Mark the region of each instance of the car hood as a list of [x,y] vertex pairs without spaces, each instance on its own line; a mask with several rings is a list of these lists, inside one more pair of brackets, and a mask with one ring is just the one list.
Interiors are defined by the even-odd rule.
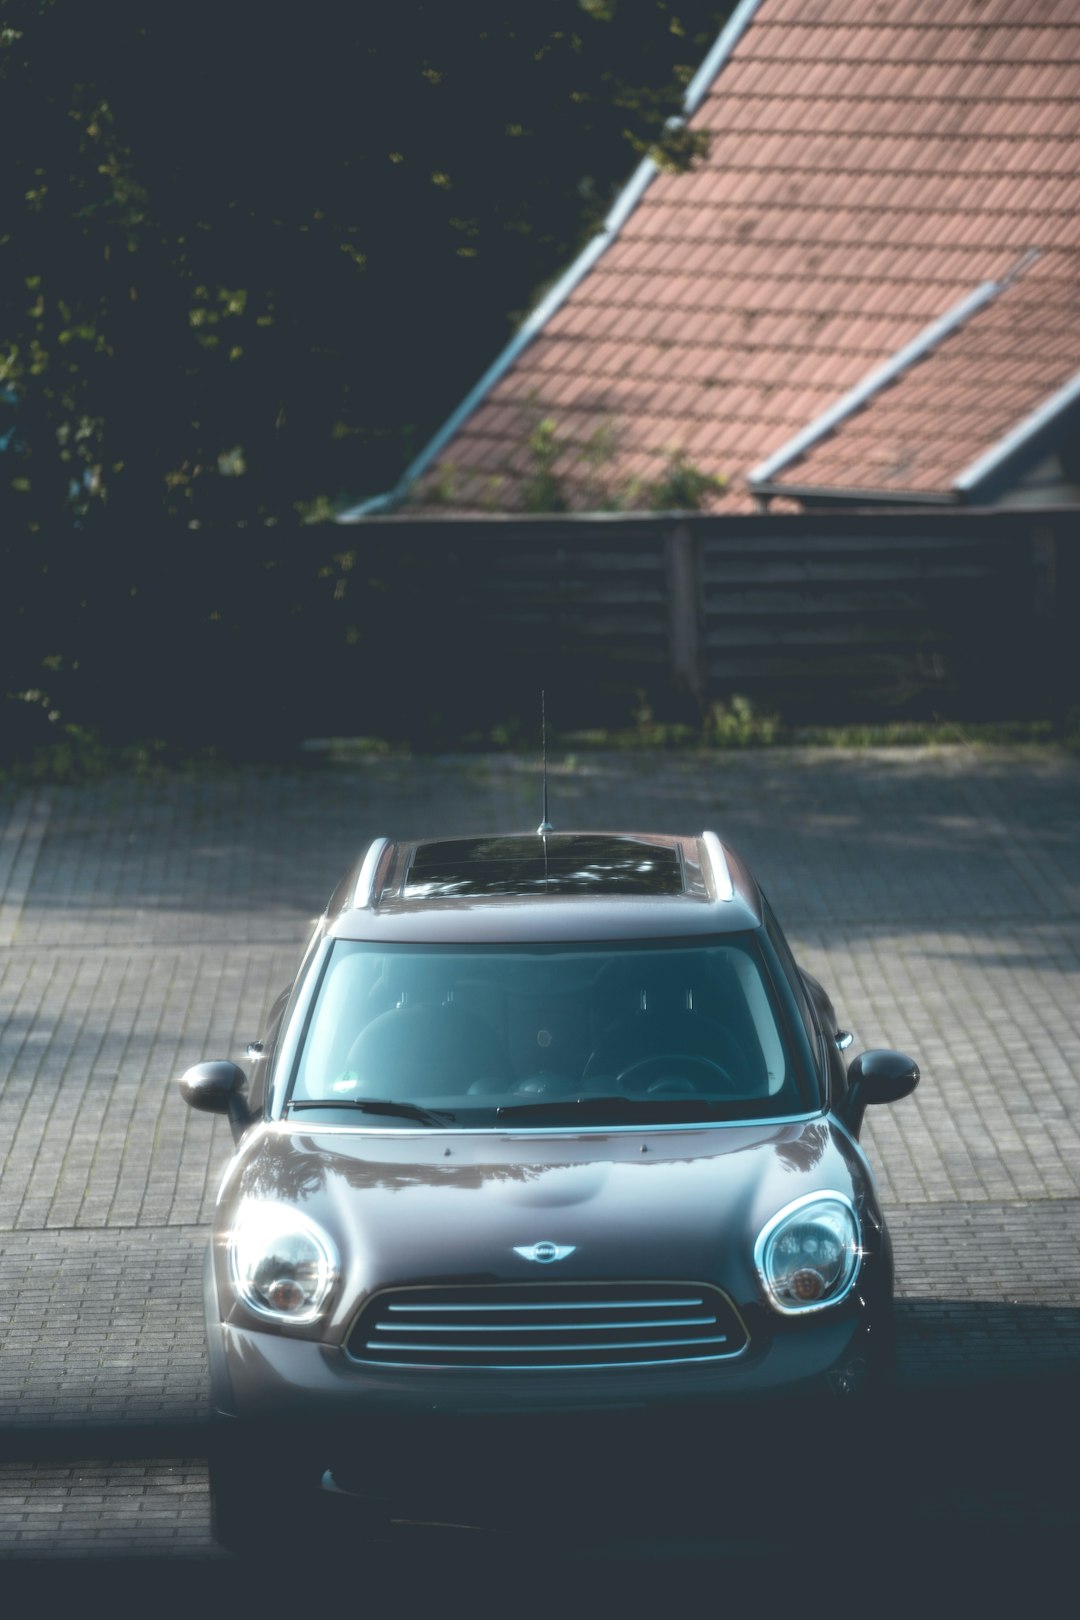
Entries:
[[[324,1330],[330,1340],[343,1334],[361,1299],[382,1288],[430,1283],[458,1283],[656,1279],[712,1281],[743,1301],[756,1297],[752,1245],[764,1222],[797,1197],[816,1190],[838,1189],[867,1207],[872,1226],[878,1219],[865,1162],[848,1137],[825,1117],[805,1121],[712,1128],[530,1133],[335,1130],[269,1126],[252,1133],[227,1174],[219,1200],[217,1230],[227,1230],[242,1199],[282,1200],[300,1208],[332,1235],[342,1259],[343,1285],[335,1314]],[[516,1251],[547,1242],[569,1251],[555,1263],[532,1262]]]

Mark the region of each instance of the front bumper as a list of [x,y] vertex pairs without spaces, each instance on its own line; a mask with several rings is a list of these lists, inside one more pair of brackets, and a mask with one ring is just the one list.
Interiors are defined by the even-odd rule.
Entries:
[[866,1418],[859,1405],[830,1396],[852,1387],[851,1368],[872,1366],[880,1320],[859,1304],[833,1319],[798,1322],[799,1332],[779,1332],[765,1351],[720,1365],[547,1374],[434,1372],[391,1375],[359,1366],[336,1347],[236,1328],[220,1328],[220,1364],[229,1370],[228,1406],[217,1404],[235,1420],[220,1423],[216,1444],[242,1458],[268,1456],[287,1473],[311,1509],[321,1495],[318,1523],[350,1524],[360,1498],[365,1511],[409,1520],[463,1523],[519,1532],[540,1514],[547,1525],[556,1508],[568,1524],[625,1526],[654,1496],[658,1480],[678,1513],[702,1508],[695,1480],[708,1477],[708,1496],[727,1520],[768,1498],[779,1460],[826,1432],[837,1459],[847,1455],[842,1438]]

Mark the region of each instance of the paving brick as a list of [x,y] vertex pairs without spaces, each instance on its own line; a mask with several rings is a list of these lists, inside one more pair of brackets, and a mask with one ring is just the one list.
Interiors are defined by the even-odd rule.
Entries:
[[[21,796],[0,789],[0,1115],[4,1122],[0,1210],[0,1421],[10,1433],[189,1432],[197,1459],[207,1416],[198,1267],[217,1180],[230,1149],[227,1129],[182,1108],[171,1080],[193,1060],[239,1054],[293,968],[309,920],[365,837],[532,827],[538,818],[537,772],[531,759],[371,760],[311,774],[237,773],[139,783],[119,779]],[[919,1056],[925,1079],[912,1100],[872,1114],[865,1137],[886,1201],[897,1253],[901,1381],[909,1387],[1075,1369],[1080,1340],[1080,767],[1052,750],[977,752],[962,747],[858,754],[807,751],[705,756],[600,755],[553,761],[552,816],[560,827],[718,828],[755,865],[804,963],[831,987],[840,1015],[865,1045],[895,1045]],[[100,1555],[134,1546],[171,1555],[207,1547],[206,1482],[199,1462],[0,1466],[0,1551],[15,1557]]]
[[203,1228],[168,1227],[126,1230],[20,1231],[6,1235],[0,1262],[0,1426],[38,1425],[99,1426],[144,1422],[201,1423],[208,1415],[200,1276],[206,1234]]
[[[842,1014],[865,1043],[908,1047],[923,1061],[925,1084],[910,1102],[872,1117],[867,1135],[887,1198],[1073,1197],[1080,1189],[1080,839],[1080,772],[1073,760],[1049,751],[978,753],[960,748],[852,754],[806,751],[704,756],[595,755],[553,762],[552,808],[561,826],[719,827],[759,871],[805,963],[829,984]],[[8,802],[10,825],[35,824],[33,873],[22,872],[12,944],[0,950],[0,1104],[9,1123],[0,1196],[0,1228],[185,1224],[206,1219],[229,1134],[181,1108],[168,1080],[200,1056],[239,1055],[275,991],[289,979],[308,921],[364,838],[378,832],[467,831],[532,825],[539,801],[534,763],[503,756],[432,761],[385,760],[309,775],[247,773],[146,783],[115,780],[52,792],[50,801]]]
[[208,1500],[205,1465],[202,1461],[158,1460],[131,1465],[92,1461],[80,1464],[11,1464],[0,1467],[0,1558],[65,1560],[122,1555],[186,1556],[196,1547],[205,1556],[215,1556],[209,1544]]

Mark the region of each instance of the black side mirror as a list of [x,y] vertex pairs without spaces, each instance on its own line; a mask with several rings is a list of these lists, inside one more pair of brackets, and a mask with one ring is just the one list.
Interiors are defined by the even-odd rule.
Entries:
[[855,1058],[848,1068],[848,1093],[838,1112],[842,1120],[855,1136],[859,1133],[865,1108],[870,1105],[894,1102],[912,1093],[920,1079],[920,1069],[913,1059],[899,1052],[883,1049],[872,1049]]
[[229,1117],[235,1138],[252,1122],[245,1094],[247,1078],[243,1070],[232,1061],[220,1060],[200,1063],[187,1070],[178,1082],[182,1097],[189,1106],[200,1111],[225,1114]]

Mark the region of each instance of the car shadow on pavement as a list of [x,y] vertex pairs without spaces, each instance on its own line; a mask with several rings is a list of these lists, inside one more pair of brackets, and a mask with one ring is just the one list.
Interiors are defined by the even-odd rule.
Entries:
[[[858,1398],[832,1395],[674,1413],[573,1414],[558,1420],[492,1420],[435,1446],[424,1464],[423,1491],[378,1531],[358,1534],[350,1503],[325,1497],[319,1525],[268,1526],[265,1552],[242,1562],[214,1549],[207,1530],[181,1548],[147,1557],[147,1540],[112,1538],[97,1556],[85,1543],[70,1557],[61,1537],[35,1554],[3,1558],[4,1599],[49,1604],[108,1602],[114,1612],[192,1613],[307,1612],[317,1591],[325,1599],[362,1590],[364,1612],[428,1613],[467,1592],[469,1614],[657,1612],[737,1597],[775,1614],[766,1594],[800,1589],[799,1613],[825,1612],[838,1582],[862,1581],[875,1614],[899,1612],[933,1585],[937,1614],[949,1603],[996,1612],[1070,1576],[1080,1524],[1080,1480],[1070,1435],[1080,1403],[1080,1309],[909,1297],[898,1303],[897,1383],[891,1391]],[[3,1455],[37,1460],[21,1472],[43,1478],[60,1458],[90,1459],[204,1457],[216,1442],[207,1424],[141,1425],[8,1430],[0,1438]],[[178,1501],[167,1481],[146,1522]],[[416,1453],[402,1449],[402,1477],[417,1473]],[[209,1505],[199,1485],[196,1517]]]

